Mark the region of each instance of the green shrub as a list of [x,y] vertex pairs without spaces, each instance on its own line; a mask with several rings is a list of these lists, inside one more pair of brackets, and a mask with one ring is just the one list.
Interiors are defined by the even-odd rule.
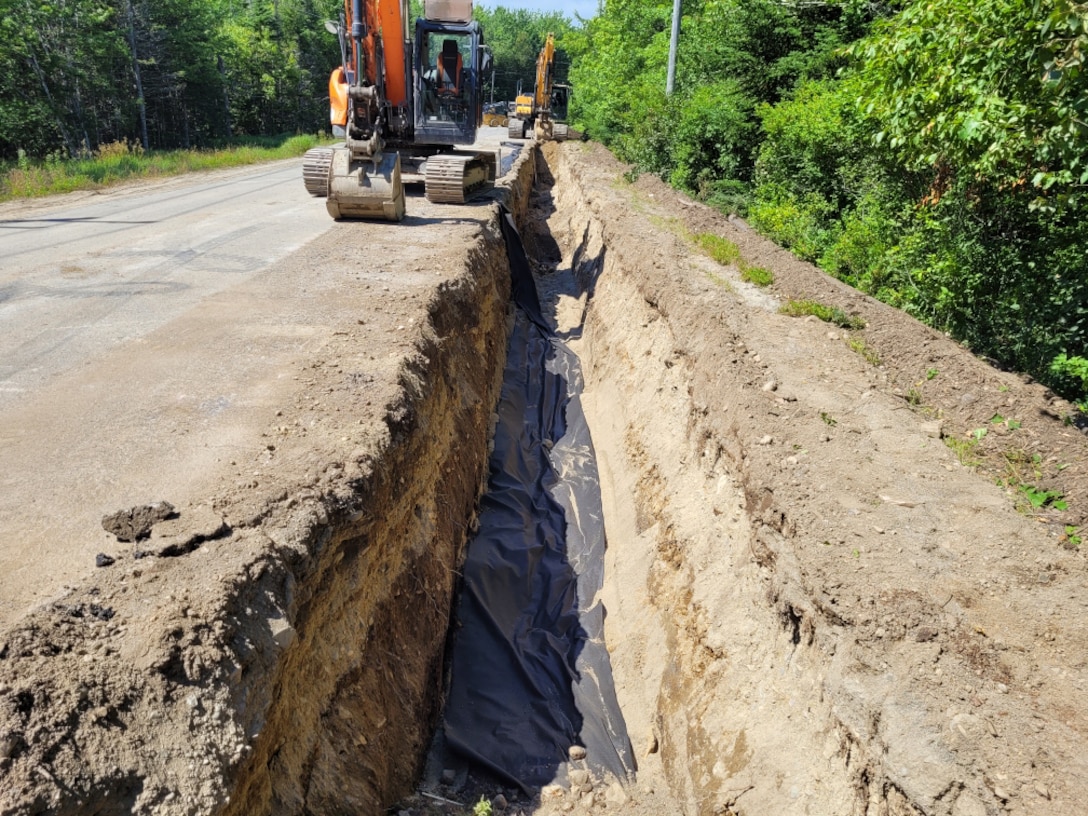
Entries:
[[836,238],[840,228],[835,220],[833,207],[817,193],[811,193],[799,199],[779,189],[774,189],[765,185],[758,191],[756,200],[749,206],[748,218],[752,225],[776,242],[790,249],[804,260],[815,261]]
[[750,174],[750,161],[756,130],[753,120],[753,102],[744,95],[734,80],[698,86],[688,98],[678,102],[679,115],[670,136],[671,169],[669,180],[673,186],[693,192],[714,179],[740,179]]

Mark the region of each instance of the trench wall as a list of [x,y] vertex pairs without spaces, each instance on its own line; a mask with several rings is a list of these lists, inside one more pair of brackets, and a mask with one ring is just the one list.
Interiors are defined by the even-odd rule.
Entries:
[[[497,220],[484,230],[462,278],[436,293],[430,305],[424,339],[401,371],[402,400],[389,413],[390,443],[346,502],[347,513],[324,505],[301,524],[291,522],[272,533],[285,552],[301,553],[306,572],[292,576],[292,591],[283,595],[283,612],[297,633],[297,642],[241,692],[261,704],[246,707],[259,734],[223,813],[241,815],[264,812],[377,813],[410,791],[421,766],[439,708],[444,676],[444,654],[455,582],[477,500],[485,482],[491,420],[505,358],[510,280],[505,251]],[[500,189],[499,197],[519,221],[524,215],[533,179],[532,149],[527,148]]]
[[[704,289],[687,280],[669,253],[673,237],[638,212],[620,206],[596,176],[585,180],[577,145],[545,151],[555,178],[553,232],[573,258],[574,272],[591,295],[581,349],[587,387],[584,398],[598,454],[608,523],[607,634],[619,694],[644,775],[657,768],[682,812],[693,814],[811,813],[898,816],[923,812],[888,776],[883,747],[874,733],[881,714],[844,692],[864,687],[862,676],[837,677],[835,632],[821,622],[790,550],[790,525],[759,469],[750,467],[748,440],[756,433],[740,395],[760,391],[760,375],[737,359],[747,321],[744,308],[719,312],[716,325],[707,326]],[[913,771],[948,761],[929,745],[905,739],[899,751]],[[632,246],[631,234],[646,239]]]
[[[418,337],[381,393],[396,393],[375,436],[356,450],[308,450],[295,487],[270,496],[253,484],[237,492],[228,527],[209,498],[209,529],[188,538],[174,557],[125,560],[123,568],[96,574],[93,585],[74,588],[64,602],[45,607],[0,636],[0,812],[6,816],[149,813],[164,816],[197,814],[378,813],[412,790],[440,703],[452,592],[478,497],[485,484],[491,418],[497,398],[507,341],[510,275],[496,204],[502,202],[518,220],[524,217],[533,180],[533,148],[527,147],[488,204],[476,202],[465,217],[481,224],[465,249],[459,243],[448,256],[458,270],[434,288],[423,309]],[[41,680],[25,689],[27,676]]]

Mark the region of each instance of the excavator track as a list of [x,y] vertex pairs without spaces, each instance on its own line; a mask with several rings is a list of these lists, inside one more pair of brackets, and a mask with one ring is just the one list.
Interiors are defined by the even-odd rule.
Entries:
[[425,196],[430,202],[458,204],[463,203],[472,195],[490,186],[495,176],[493,162],[489,163],[486,156],[435,155],[427,159],[425,175]]
[[329,191],[329,178],[334,152],[332,148],[312,148],[305,153],[303,160],[303,178],[305,187],[310,194],[316,197],[327,198]]

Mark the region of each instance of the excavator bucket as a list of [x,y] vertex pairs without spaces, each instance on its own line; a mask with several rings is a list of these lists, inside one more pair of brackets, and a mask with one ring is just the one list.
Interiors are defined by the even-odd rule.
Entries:
[[328,168],[328,183],[326,205],[329,214],[335,219],[382,219],[399,222],[405,216],[405,195],[401,175],[400,156],[395,152],[383,153],[379,159],[352,159],[350,151],[346,148],[333,148]]

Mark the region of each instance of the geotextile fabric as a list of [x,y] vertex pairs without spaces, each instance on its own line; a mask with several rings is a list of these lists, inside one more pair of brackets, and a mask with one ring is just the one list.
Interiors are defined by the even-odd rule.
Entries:
[[615,692],[603,633],[605,610],[597,597],[603,582],[605,536],[598,475],[591,438],[579,399],[583,381],[578,358],[552,332],[543,317],[527,257],[509,213],[504,213],[502,226],[510,260],[516,311],[499,404],[487,493],[481,499],[478,531],[468,546],[452,654],[451,683],[445,711],[444,733],[448,748],[528,791],[563,777],[571,746],[585,746],[587,766],[599,775],[610,774],[624,781],[634,776],[635,761]]

